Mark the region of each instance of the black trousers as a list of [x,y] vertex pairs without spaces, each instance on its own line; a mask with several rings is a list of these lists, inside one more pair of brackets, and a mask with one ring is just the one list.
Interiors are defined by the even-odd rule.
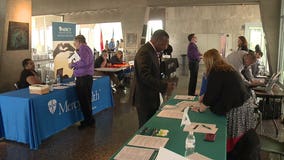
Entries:
[[195,93],[197,81],[199,66],[199,61],[191,61],[189,62],[190,78],[188,88],[188,95],[195,95]]
[[138,103],[135,104],[137,111],[139,123],[139,128],[140,128],[156,113],[159,108],[160,104],[159,94],[155,97],[157,98],[151,98],[147,100],[146,99],[138,101],[140,102]]
[[155,109],[151,109],[153,108],[145,109],[141,107],[143,106],[136,106],[137,112],[138,113],[139,127],[140,128],[156,113],[158,109],[158,107]]
[[89,122],[93,121],[92,110],[92,88],[93,80],[92,76],[87,75],[87,76],[80,77],[76,77],[76,90],[80,105],[80,107],[84,117],[84,122],[88,123]]

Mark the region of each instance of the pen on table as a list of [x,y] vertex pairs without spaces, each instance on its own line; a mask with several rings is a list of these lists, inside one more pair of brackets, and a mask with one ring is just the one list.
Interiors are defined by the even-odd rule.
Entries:
[[158,133],[158,129],[154,128],[153,133],[152,131],[152,136],[156,135]]
[[205,125],[202,125],[202,127],[206,128],[211,130],[211,128]]
[[194,130],[200,125],[194,125],[196,126],[192,129]]
[[142,135],[146,134],[145,133],[147,129],[148,131],[148,127],[146,127],[139,133]]

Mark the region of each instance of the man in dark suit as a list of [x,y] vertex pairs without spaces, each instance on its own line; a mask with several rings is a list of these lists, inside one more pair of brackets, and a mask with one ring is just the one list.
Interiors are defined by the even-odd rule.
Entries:
[[139,127],[143,126],[156,112],[160,106],[160,102],[159,93],[163,93],[170,90],[174,89],[174,83],[167,83],[166,81],[162,81],[161,79],[159,61],[159,54],[168,47],[169,39],[169,35],[163,30],[158,30],[153,33],[150,41],[148,42],[140,48],[135,57],[135,83],[133,101],[134,99],[134,105],[136,106],[138,115],[139,123]]

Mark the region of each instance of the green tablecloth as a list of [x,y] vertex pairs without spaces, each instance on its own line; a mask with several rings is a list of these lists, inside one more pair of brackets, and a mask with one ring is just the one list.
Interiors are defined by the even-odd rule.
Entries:
[[[226,118],[223,116],[217,116],[208,110],[203,113],[198,113],[189,111],[189,117],[192,122],[199,122],[215,124],[218,129],[216,136],[215,142],[210,142],[204,141],[205,134],[199,133],[194,133],[196,140],[196,144],[195,151],[208,157],[215,160],[226,160],[226,139],[227,133],[226,122]],[[169,131],[168,137],[170,139],[165,147],[166,148],[181,155],[184,155],[185,147],[185,140],[188,133],[183,131],[183,127],[180,127],[181,120],[176,119],[162,118],[158,117],[155,115],[141,128],[147,127],[161,129],[168,129]],[[179,100],[171,99],[165,104],[175,104],[181,101]],[[110,159],[113,159],[115,156],[131,139],[129,139]],[[136,134],[140,133],[141,129],[136,132]]]

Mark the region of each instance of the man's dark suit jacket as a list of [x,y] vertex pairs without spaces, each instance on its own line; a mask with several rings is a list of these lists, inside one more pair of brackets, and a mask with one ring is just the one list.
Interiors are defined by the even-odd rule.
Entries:
[[156,110],[159,108],[160,102],[159,96],[159,92],[163,93],[165,92],[167,88],[167,84],[166,82],[161,80],[160,68],[159,65],[158,58],[156,52],[150,43],[148,42],[139,49],[135,57],[134,65],[135,67],[134,93],[133,98],[133,103],[136,107],[140,107],[145,111],[151,111]]

